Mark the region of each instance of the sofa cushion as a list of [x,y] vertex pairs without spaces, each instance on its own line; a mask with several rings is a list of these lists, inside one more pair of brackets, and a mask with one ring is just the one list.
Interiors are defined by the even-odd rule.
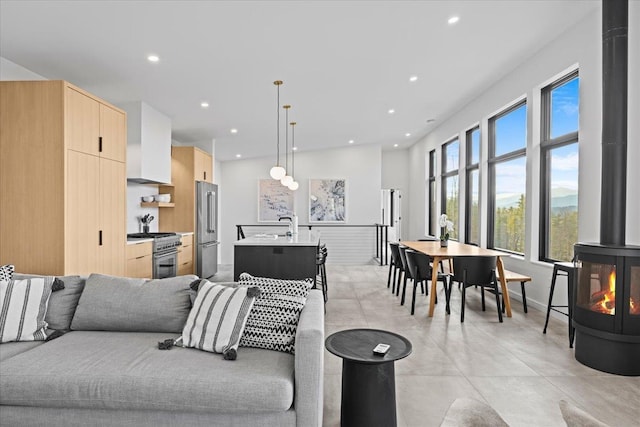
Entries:
[[238,286],[234,288],[215,284],[207,281],[200,284],[197,296],[182,333],[182,341],[184,346],[217,353],[222,353],[225,360],[235,360],[240,339],[250,311],[256,297],[260,291],[257,287]]
[[51,292],[51,287],[55,278],[50,277],[19,280],[0,280],[0,343],[16,341],[41,341],[47,338],[45,316]]
[[242,357],[231,363],[214,354],[189,348],[175,347],[163,352],[157,349],[157,343],[168,337],[162,333],[72,331],[57,339],[7,360],[0,365],[0,404],[5,405],[77,408],[164,410],[177,410],[201,412],[251,413],[287,411],[293,405],[294,387],[294,356],[287,354],[250,348],[242,350]]
[[72,330],[93,330],[143,332],[166,332],[181,333],[191,307],[189,284],[198,277],[193,275],[151,280],[126,278],[96,274],[92,274],[87,278],[84,290],[80,298],[71,326]]
[[[45,320],[48,324],[48,328],[56,330],[69,330],[79,300],[85,285],[85,279],[79,276],[57,276],[64,284],[64,289],[59,290],[52,293],[50,298]],[[23,279],[35,277],[42,277],[44,276],[14,273],[14,279]]]
[[5,360],[29,350],[43,344],[45,341],[27,341],[23,342],[15,342],[3,343],[0,347],[0,361],[4,362]]
[[261,295],[256,300],[248,318],[244,333],[240,342],[240,346],[262,348],[291,353],[295,352],[295,336],[300,314],[304,307],[308,293],[313,283],[312,279],[298,280],[285,280],[259,277],[255,277],[247,273],[241,273],[239,284],[257,286],[261,289]]

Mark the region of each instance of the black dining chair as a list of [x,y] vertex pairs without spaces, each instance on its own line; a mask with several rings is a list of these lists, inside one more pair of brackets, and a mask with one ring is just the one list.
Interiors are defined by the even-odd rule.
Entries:
[[[406,251],[410,249],[405,246],[400,246],[399,249],[401,262],[402,264],[403,288],[401,300],[401,305],[404,305],[405,299],[407,280],[414,280],[411,269],[410,271],[407,264]],[[421,290],[424,295],[425,292],[424,285],[425,284],[421,283]],[[398,295],[399,289],[400,281],[398,281],[398,286],[396,296]],[[428,289],[427,294],[428,296]]]
[[316,260],[316,284],[320,282],[321,289],[323,293],[324,302],[326,303],[328,300],[328,288],[326,270],[326,260],[328,255],[328,251],[324,243],[319,249]]
[[398,279],[402,273],[402,264],[400,258],[399,243],[395,242],[391,242],[389,243],[391,254],[391,259],[390,264],[387,284],[387,288],[391,287],[391,283],[392,271],[393,273],[393,285],[391,288],[392,294],[396,294],[396,284],[397,280],[396,275],[397,273]]
[[[428,291],[428,283],[426,283],[432,279],[432,269],[429,256],[420,252],[408,249],[405,252],[407,267],[413,278],[413,288],[411,314],[412,316],[415,311],[415,305],[417,285],[419,283],[424,284]],[[447,276],[441,273],[438,273],[437,281],[441,281],[444,286],[446,301],[446,310],[447,314],[450,314],[449,300],[450,300],[447,280]],[[403,288],[403,296],[405,292]],[[436,303],[437,301],[437,294],[436,296]]]
[[[453,280],[462,284],[461,323],[464,322],[465,309],[466,289],[471,286],[481,286],[483,291],[485,286],[490,287],[495,295],[499,322],[503,322],[496,270],[497,256],[471,256],[467,257],[453,257],[453,275],[450,277],[449,290],[451,290]],[[484,301],[481,309],[485,310]]]

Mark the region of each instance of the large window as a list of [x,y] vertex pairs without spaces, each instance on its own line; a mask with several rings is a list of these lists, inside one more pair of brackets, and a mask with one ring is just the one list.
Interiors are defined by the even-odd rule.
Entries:
[[437,220],[438,214],[436,210],[436,154],[435,150],[429,151],[429,165],[428,188],[428,235],[433,236],[437,236]]
[[523,254],[525,249],[525,217],[526,195],[526,137],[527,119],[526,102],[522,101],[499,114],[489,119],[489,200],[488,247],[500,249],[516,253]]
[[577,71],[556,81],[542,90],[541,195],[540,230],[540,261],[570,261],[573,256],[573,245],[577,242],[578,232],[578,158],[579,78]]
[[480,155],[480,130],[478,126],[466,132],[466,211],[465,227],[466,231],[465,238],[466,243],[480,245],[480,177],[479,173]]
[[444,144],[442,148],[442,212],[447,214],[448,218],[452,221],[454,225],[453,232],[450,232],[450,238],[454,239],[458,239],[459,233],[459,224],[458,220],[459,212],[459,179],[458,175],[459,161],[459,142],[457,138]]

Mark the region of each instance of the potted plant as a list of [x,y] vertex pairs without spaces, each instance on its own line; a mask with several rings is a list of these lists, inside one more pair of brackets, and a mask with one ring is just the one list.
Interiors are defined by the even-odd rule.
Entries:
[[439,224],[441,228],[440,241],[440,247],[447,247],[450,236],[449,233],[453,231],[453,222],[449,220],[446,214],[442,214],[439,219]]

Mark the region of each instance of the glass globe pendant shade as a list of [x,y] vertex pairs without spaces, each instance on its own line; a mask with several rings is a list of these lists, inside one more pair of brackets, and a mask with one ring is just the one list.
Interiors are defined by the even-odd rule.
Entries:
[[281,180],[281,184],[288,187],[292,182],[293,184],[293,177],[289,176],[291,175],[285,175]]
[[288,187],[290,190],[294,191],[298,189],[299,187],[299,183],[297,181],[293,181]]
[[270,170],[270,175],[273,179],[278,180],[280,180],[284,178],[286,174],[286,170],[281,166],[277,165],[278,166],[273,166]]

